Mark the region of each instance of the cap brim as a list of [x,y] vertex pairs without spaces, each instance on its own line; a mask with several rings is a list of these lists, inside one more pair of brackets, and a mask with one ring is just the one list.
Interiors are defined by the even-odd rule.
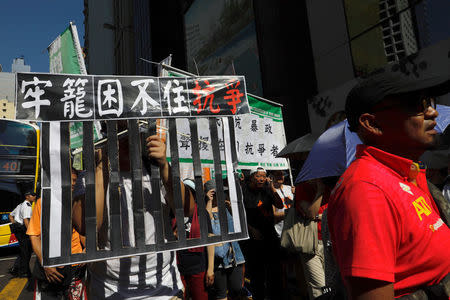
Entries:
[[434,96],[439,96],[444,95],[450,92],[450,78],[447,76],[438,76],[434,77],[423,79],[419,81],[415,81],[404,85],[396,90],[394,90],[389,94],[393,95],[397,94],[410,93],[422,91],[426,91],[427,94]]

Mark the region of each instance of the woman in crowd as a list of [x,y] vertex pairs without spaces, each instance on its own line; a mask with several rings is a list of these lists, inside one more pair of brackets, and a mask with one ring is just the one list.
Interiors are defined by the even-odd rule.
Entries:
[[[210,292],[212,299],[227,299],[227,289],[228,291],[228,295],[232,300],[239,296],[242,289],[243,279],[243,268],[245,260],[239,245],[238,242],[227,242],[215,246],[214,257],[214,282],[213,287]],[[204,188],[206,195],[206,209],[211,220],[213,234],[220,235],[220,225],[218,211],[215,182],[211,180],[205,183]],[[228,228],[230,232],[234,231],[232,215],[230,213],[227,208],[226,212],[227,216]]]
[[[211,286],[214,280],[214,273],[213,269],[214,259],[214,246],[207,246],[181,250],[177,251],[177,263],[181,278],[185,287],[185,299],[200,300],[208,300],[208,286]],[[184,218],[186,238],[200,238],[200,227],[198,213],[197,199],[195,199],[195,208],[192,216]],[[189,194],[189,193],[195,197],[195,184],[193,180],[189,179],[183,180],[184,185],[187,190],[185,194]],[[212,231],[211,226],[208,226],[208,232]],[[172,222],[175,226],[175,217]]]

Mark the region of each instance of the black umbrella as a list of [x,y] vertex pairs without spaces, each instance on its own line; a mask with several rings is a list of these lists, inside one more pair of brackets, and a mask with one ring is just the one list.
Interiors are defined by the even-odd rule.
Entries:
[[310,133],[307,134],[291,142],[278,153],[277,157],[279,157],[292,158],[300,153],[302,153],[309,152],[317,139],[317,136],[314,135]]

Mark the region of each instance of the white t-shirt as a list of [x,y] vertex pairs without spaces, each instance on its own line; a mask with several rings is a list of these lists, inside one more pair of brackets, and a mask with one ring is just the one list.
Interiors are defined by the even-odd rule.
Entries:
[[27,218],[30,219],[32,214],[32,204],[26,200],[25,201],[18,205],[14,211],[13,210],[14,215],[13,215],[15,221],[21,224],[23,224],[23,220]]
[[[183,285],[176,265],[175,252],[171,251],[162,253],[124,258],[91,263],[88,268],[90,277],[89,292],[90,299],[130,299],[134,300],[143,299],[170,299],[181,292]],[[132,185],[131,176],[121,172],[123,189],[125,190],[127,206],[126,212],[128,216],[128,222],[129,233],[128,238],[131,246],[135,245],[134,236],[134,226],[132,208]],[[146,227],[145,234],[146,243],[154,243],[154,221],[149,212],[145,212],[144,222]],[[144,170],[143,183],[143,189],[144,201],[149,201],[148,197],[151,197],[151,189],[150,178]],[[106,201],[108,211],[109,195],[107,191]],[[161,199],[164,203],[164,197],[161,191]],[[109,242],[106,242],[106,248],[109,249]]]
[[[283,211],[287,208],[285,203],[285,199],[289,199],[292,201],[294,197],[291,186],[287,185],[282,185],[280,188],[276,189],[277,192],[280,197],[283,201],[283,205],[284,207],[280,209],[276,207],[276,211]],[[277,233],[280,238],[281,236],[282,231],[284,223],[282,219],[281,221],[275,224],[274,226]]]

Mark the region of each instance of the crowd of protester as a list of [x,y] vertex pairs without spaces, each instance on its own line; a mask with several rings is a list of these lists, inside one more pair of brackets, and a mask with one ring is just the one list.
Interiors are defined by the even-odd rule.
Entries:
[[[415,90],[396,75],[385,72],[359,84],[348,94],[346,115],[351,130],[357,132],[364,144],[356,147],[356,159],[342,175],[318,178],[298,183],[294,188],[285,171],[269,171],[259,167],[244,172],[239,183],[246,215],[249,239],[169,252],[95,262],[61,268],[42,267],[41,243],[40,202],[39,198],[30,217],[30,206],[36,197],[29,193],[19,212],[13,212],[11,220],[22,232],[26,229],[37,260],[32,272],[36,282],[36,292],[50,299],[83,299],[87,297],[93,299],[244,299],[375,299],[448,299],[450,260],[450,249],[448,173],[428,171],[418,162],[422,153],[436,145],[435,121],[437,114],[434,96],[448,92],[449,88],[430,82]],[[167,161],[165,141],[156,135],[147,139],[148,158],[159,167],[164,189],[158,190],[170,221],[167,240],[179,238],[177,225],[183,224],[186,238],[200,238],[200,215],[207,215],[208,235],[220,235],[218,199],[225,199],[227,227],[230,232],[234,231],[228,187],[224,187],[224,195],[218,197],[215,181],[209,180],[203,184],[204,199],[196,199],[196,185],[193,179],[180,180],[182,203],[185,217],[182,223],[175,219],[171,167]],[[317,247],[313,253],[291,253],[282,247],[280,240],[286,227],[285,216],[292,211],[307,222],[317,224]],[[73,197],[73,218],[72,253],[83,252],[85,231],[82,220],[84,206],[81,172],[74,172],[72,185]],[[109,197],[103,181],[104,157],[98,152],[96,163],[96,188],[97,228],[105,249],[109,248],[109,231],[100,230],[109,224],[102,211],[109,210]],[[124,137],[119,147],[121,213],[133,214],[126,209],[132,206],[132,180],[128,157],[128,140]],[[11,272],[23,276],[30,276],[27,240],[16,230],[21,246],[21,254]],[[131,221],[121,225],[123,241],[130,246],[134,246],[133,225]],[[152,190],[149,175],[144,168],[142,182],[145,201],[149,201]],[[146,236],[146,242],[154,242],[153,232]],[[152,221],[150,214],[146,213],[146,223]],[[378,89],[384,92],[373,96]],[[298,287],[294,293],[290,286]]]
[[[248,240],[230,242],[177,251],[175,256],[169,254],[167,265],[178,270],[179,274],[171,274],[170,286],[176,284],[175,296],[167,299],[282,299],[347,299],[347,292],[332,251],[331,240],[327,222],[327,206],[333,188],[340,177],[329,177],[302,182],[295,187],[291,185],[286,171],[269,171],[259,167],[243,173],[240,181],[247,219],[249,236]],[[44,268],[39,263],[42,259],[40,233],[40,201],[34,193],[27,193],[26,198],[10,216],[15,235],[20,237],[20,254],[10,272],[16,276],[31,277],[36,281],[34,293],[52,299],[88,299],[87,294],[91,294],[91,299],[107,299],[107,293],[97,294],[86,286],[96,280],[102,281],[103,286],[96,291],[107,289],[108,275],[115,268],[119,273],[124,259],[101,262],[104,278],[94,279],[99,269],[98,262],[90,265],[90,280],[86,278],[86,265],[67,266],[63,268]],[[303,273],[294,275],[294,282],[286,282],[289,276],[285,258],[289,255],[280,245],[280,241],[285,213],[290,208],[295,209],[296,213],[318,224],[318,248],[315,254],[298,253],[289,262],[300,266],[293,271]],[[199,215],[194,180],[186,179],[179,183],[183,186],[185,202],[191,203],[192,207],[186,210],[186,216],[183,222],[187,238],[200,238]],[[208,227],[208,235],[220,235],[220,228],[215,181],[210,179],[203,185],[206,213],[209,218]],[[74,200],[74,215],[77,211],[76,207],[82,205],[80,199],[84,192],[82,181],[83,173],[74,171],[72,175],[72,189]],[[72,253],[81,253],[84,247],[83,229],[74,221],[72,241]],[[234,231],[228,188],[224,186],[227,221],[230,232]],[[29,266],[30,244],[36,254],[37,259],[31,273]],[[148,299],[123,294],[119,299]],[[172,214],[172,230],[177,237],[176,220]],[[439,190],[443,191],[447,178],[438,183]],[[27,232],[31,240],[24,240],[19,231]],[[298,289],[289,295],[288,283]],[[133,265],[133,258],[127,258],[129,267]],[[113,295],[120,290],[109,287]],[[36,201],[31,217],[31,204]],[[101,162],[96,170],[102,170]]]
[[[176,284],[177,288],[173,289],[176,299],[257,299],[289,297],[284,291],[287,283],[282,280],[287,276],[283,267],[283,250],[280,245],[280,239],[285,211],[294,205],[294,187],[289,185],[286,171],[267,171],[260,167],[242,173],[241,183],[250,239],[176,251],[175,256],[169,254],[169,267],[176,267],[179,274],[173,274],[170,285]],[[96,294],[100,290],[111,289],[111,295],[120,294],[119,288],[114,291],[114,286],[107,287],[114,270],[119,273],[124,264],[123,260],[128,260],[127,265],[131,268],[133,263],[131,258],[94,263],[61,267],[42,267],[41,234],[41,199],[36,199],[35,193],[27,193],[27,200],[19,206],[29,209],[27,221],[22,233],[27,233],[28,246],[20,239],[21,253],[10,272],[16,276],[29,277],[34,281],[35,297],[45,299],[88,299],[103,299],[108,298],[108,293]],[[81,220],[82,201],[85,190],[83,183],[84,172],[72,170],[73,217],[72,253],[82,253],[85,246],[84,231]],[[192,202],[193,208],[186,211],[187,216],[183,221],[187,238],[200,238],[199,216],[194,179],[185,179],[179,183],[183,186],[185,202]],[[208,180],[203,186],[206,211],[209,220],[208,227],[208,235],[220,235],[220,227],[215,180]],[[29,265],[29,257],[27,263],[21,263],[22,249],[29,249],[28,257],[31,252],[31,245],[36,255],[35,263],[27,270],[17,274],[18,265]],[[224,186],[228,231],[234,232],[231,206],[227,186]],[[172,213],[171,229],[177,238],[176,219]],[[12,224],[18,223],[19,218],[15,210],[11,215]],[[124,293],[119,299],[142,299]],[[92,290],[96,280],[102,281],[104,286]],[[104,190],[98,187],[96,197],[104,197],[100,191]],[[102,164],[99,159],[96,171],[101,172]],[[103,269],[103,278],[97,278],[99,269]],[[31,202],[36,202],[31,214]],[[96,182],[97,187],[103,186],[103,182]],[[159,299],[164,296],[155,294],[154,298]],[[102,233],[100,221],[97,229]],[[127,181],[120,187],[126,189]],[[305,282],[297,282],[298,285],[305,285]]]

